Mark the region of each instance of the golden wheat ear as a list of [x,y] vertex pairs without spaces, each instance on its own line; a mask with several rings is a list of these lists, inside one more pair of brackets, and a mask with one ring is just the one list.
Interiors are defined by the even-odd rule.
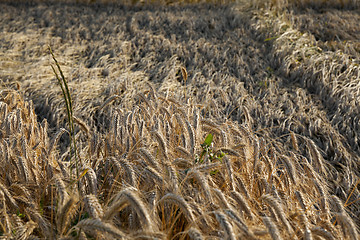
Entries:
[[72,228],[75,229],[79,229],[90,235],[94,236],[98,235],[97,234],[93,232],[95,231],[101,234],[105,234],[102,236],[110,235],[114,237],[116,239],[128,239],[125,233],[121,231],[116,227],[110,223],[104,222],[99,219],[84,219],[77,223],[78,224]]
[[150,217],[149,210],[139,196],[138,192],[134,187],[130,187],[125,189],[120,192],[115,196],[111,205],[104,214],[103,219],[104,221],[108,221],[112,219],[118,212],[127,206],[129,206],[134,209],[138,216],[140,221],[142,224],[144,229],[157,229]]

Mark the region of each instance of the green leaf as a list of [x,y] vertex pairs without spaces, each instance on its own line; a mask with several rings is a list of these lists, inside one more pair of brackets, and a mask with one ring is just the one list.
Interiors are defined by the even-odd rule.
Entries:
[[275,36],[274,37],[270,37],[265,39],[264,42],[270,41],[274,39],[277,39],[279,37]]
[[204,144],[210,147],[211,144],[213,139],[213,135],[212,134],[208,134],[206,138],[205,139]]

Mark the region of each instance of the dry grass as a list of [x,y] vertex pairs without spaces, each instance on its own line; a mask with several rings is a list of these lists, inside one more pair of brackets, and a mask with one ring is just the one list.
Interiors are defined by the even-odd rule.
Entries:
[[[103,25],[98,30],[96,26],[82,26],[80,30],[70,30],[65,34],[56,28],[57,24],[51,17],[43,15],[43,22],[29,24],[27,36],[3,24],[11,21],[11,14],[2,12],[0,26],[8,35],[0,37],[9,51],[1,56],[0,76],[4,86],[0,93],[0,234],[4,238],[25,239],[37,238],[52,239],[294,239],[357,239],[359,235],[359,131],[357,82],[359,78],[359,55],[353,44],[337,42],[336,51],[325,41],[316,39],[313,32],[302,34],[301,15],[291,22],[291,16],[281,8],[252,8],[251,13],[224,6],[169,7],[171,14],[148,7],[129,7],[127,17],[120,14],[110,15],[108,11],[119,11],[102,4],[105,11],[87,6]],[[52,44],[65,75],[70,79],[68,86],[72,96],[74,132],[66,130],[66,113],[60,91],[49,68],[48,50],[26,39],[37,36],[37,23],[44,32],[43,42]],[[44,10],[50,15],[74,13],[78,6],[64,4],[62,9],[44,5],[28,10],[35,15]],[[286,7],[301,12],[305,6],[318,8],[314,5],[302,0],[300,9],[297,3],[288,1]],[[122,24],[116,30],[108,28],[105,20],[112,16]],[[340,2],[333,3],[335,13],[345,4],[350,10],[357,1]],[[76,157],[71,150],[69,134],[73,134],[78,153]],[[26,51],[33,50],[37,63],[31,63],[30,52],[21,53],[21,42]],[[159,29],[159,25],[167,22],[173,27]],[[71,165],[77,156],[80,160],[78,166]],[[6,42],[11,40],[16,43],[12,49]],[[14,61],[23,61],[25,67],[21,68]],[[335,106],[327,102],[326,97],[331,97]],[[13,6],[4,4],[4,8],[16,10]],[[325,53],[317,44],[328,47]],[[81,24],[86,17],[77,15]],[[120,45],[115,36],[123,38]],[[80,34],[75,39],[70,34]],[[108,35],[109,41],[101,40]],[[19,6],[19,13],[25,9]]]

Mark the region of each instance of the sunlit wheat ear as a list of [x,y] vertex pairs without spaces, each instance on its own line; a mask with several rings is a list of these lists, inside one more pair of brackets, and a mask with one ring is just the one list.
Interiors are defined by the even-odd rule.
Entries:
[[326,240],[335,240],[335,238],[331,233],[324,229],[320,227],[315,227],[311,228],[311,231],[314,236],[317,236],[322,238]]
[[358,231],[357,233],[357,228],[355,224],[351,218],[346,214],[342,213],[335,213],[336,219],[340,222],[342,223],[341,226],[343,230],[344,234],[344,236],[348,236],[351,240],[358,240],[359,238]]
[[297,138],[294,132],[291,131],[290,133],[291,141],[293,148],[295,151],[299,151],[298,143]]
[[292,161],[293,160],[284,155],[282,155],[281,158],[282,161],[291,180],[294,185],[298,184],[297,183],[297,177],[296,170]]
[[51,153],[54,149],[58,143],[58,142],[63,134],[68,131],[65,130],[67,129],[61,128],[59,128],[61,129],[57,131],[54,138],[53,139],[49,147],[48,151],[48,155],[52,154]]
[[266,203],[273,209],[277,216],[285,226],[287,230],[291,237],[294,233],[293,230],[291,226],[286,218],[284,211],[282,207],[278,201],[272,196],[268,194],[261,196],[261,199]]
[[27,222],[27,223],[20,227],[16,228],[15,233],[15,239],[21,240],[25,240],[29,238],[33,231],[37,226],[37,224],[35,222],[31,221]]
[[21,138],[20,143],[21,141],[21,150],[23,155],[25,159],[29,159],[29,152],[27,140],[25,139],[24,134]]
[[208,201],[212,202],[212,196],[210,190],[210,188],[208,184],[208,179],[201,172],[194,170],[190,170],[187,175],[186,178],[192,178],[196,180],[199,185],[200,185],[202,189],[205,194],[205,198],[207,202]]
[[237,183],[236,185],[238,189],[240,189],[247,199],[249,199],[250,198],[249,193],[245,184],[243,180],[239,174],[235,174],[236,183]]
[[194,228],[190,228],[187,232],[187,234],[191,240],[203,240],[204,238],[202,234],[198,229]]
[[199,130],[200,121],[200,117],[199,110],[195,108],[193,111],[193,122],[195,137],[196,138],[197,133]]
[[212,170],[219,169],[223,168],[223,165],[221,163],[217,162],[216,163],[204,164],[194,167],[193,169],[198,171],[205,172]]
[[331,202],[333,206],[334,204],[334,208],[333,211],[344,214],[346,214],[346,211],[345,211],[343,202],[336,196],[334,195],[331,196]]
[[136,178],[135,173],[132,167],[129,163],[128,161],[124,160],[124,157],[120,157],[114,158],[116,157],[111,157],[107,159],[119,169],[116,170],[120,171],[121,170],[120,167],[124,169],[128,177],[128,182],[131,186],[135,186],[136,184]]
[[255,136],[253,139],[254,146],[253,157],[253,173],[257,172],[256,171],[256,168],[258,163],[260,159],[259,158],[259,154],[260,148],[258,139]]
[[144,174],[148,176],[154,180],[154,182],[155,182],[161,186],[165,185],[164,184],[164,180],[163,178],[158,171],[157,171],[153,168],[149,166],[147,166],[144,170]]
[[323,163],[323,158],[320,153],[315,143],[311,139],[307,139],[307,145],[310,152],[311,157],[312,159],[315,163],[317,167],[324,176],[327,177],[327,173]]
[[98,110],[100,111],[113,101],[119,98],[121,98],[121,97],[117,95],[114,95],[109,98],[100,106]]
[[269,232],[272,239],[275,240],[281,240],[284,238],[282,238],[276,225],[271,219],[272,218],[266,217],[262,217],[263,222],[264,224],[267,228]]
[[18,209],[19,209],[19,208],[15,200],[10,193],[6,187],[7,186],[4,186],[0,181],[0,190],[3,192],[5,200],[6,200],[6,205],[12,207],[10,208]]
[[181,210],[185,216],[189,223],[193,223],[195,219],[194,217],[191,209],[187,202],[180,196],[172,193],[168,193],[158,201],[157,205],[158,205],[164,202],[169,202],[178,206]]
[[139,93],[138,95],[140,99],[144,101],[151,111],[152,113],[154,110],[154,109],[149,100],[147,99],[143,93]]
[[88,195],[87,194],[84,198],[85,206],[90,216],[90,217],[95,218],[102,218],[103,214],[103,210],[101,205],[98,200],[96,196],[92,194]]
[[[185,118],[179,113],[175,113],[175,118],[177,122],[179,127],[180,127],[181,131],[181,132],[185,132],[185,130],[183,118]],[[185,143],[184,143],[185,145],[187,144]]]
[[2,230],[4,234],[9,233],[11,231],[11,227],[12,227],[10,222],[9,215],[8,216],[6,205],[4,193],[0,190],[0,215],[3,216],[2,223]]
[[300,205],[303,211],[306,211],[306,207],[304,199],[302,193],[298,191],[295,191],[295,194]]
[[225,164],[229,179],[228,179],[230,186],[231,190],[235,190],[235,184],[233,174],[233,170],[230,158],[226,156],[224,156],[223,159],[224,164]]
[[223,210],[226,215],[233,220],[240,230],[245,234],[247,240],[248,239],[256,239],[251,232],[250,232],[248,227],[238,215],[237,212],[232,209],[225,209]]
[[69,222],[74,215],[76,210],[76,204],[77,200],[73,195],[66,198],[63,205],[62,206],[58,206],[58,209],[56,217],[56,222],[57,230],[60,235],[62,235],[66,229],[67,226]]
[[221,152],[222,152],[228,155],[232,156],[241,157],[241,155],[236,151],[230,148],[222,147],[224,148],[220,148],[216,151]]
[[127,239],[126,234],[122,232],[117,228],[113,225],[109,223],[101,221],[100,219],[84,219],[77,223],[77,225],[73,228],[79,228],[90,235],[95,232],[93,231],[95,230],[105,234],[106,235],[110,235],[114,237],[116,239]]
[[182,158],[177,158],[171,163],[175,166],[179,168],[185,169],[183,168],[189,168],[193,166],[193,160],[190,160]]
[[163,154],[166,159],[168,159],[168,154],[167,147],[166,143],[160,133],[156,131],[152,131],[151,133],[154,138],[155,138],[159,145],[159,148]]
[[196,137],[195,135],[194,128],[193,128],[188,120],[185,120],[185,123],[189,137],[189,141],[190,147],[189,145],[190,151],[191,152],[189,153],[194,154],[196,141]]
[[85,122],[81,120],[81,119],[74,116],[73,115],[73,119],[75,123],[77,123],[86,134],[88,137],[90,133],[90,130],[88,129],[90,129]]
[[204,128],[204,130],[213,132],[219,135],[221,131],[221,130],[220,126],[212,121],[213,120],[207,119],[201,119],[200,124],[201,122],[202,128],[203,130]]
[[177,146],[175,149],[175,151],[181,155],[181,156],[185,158],[190,159],[192,158],[192,154],[185,149],[185,148],[181,146]]
[[136,211],[140,221],[144,227],[145,229],[155,227],[152,223],[153,222],[150,218],[150,216],[148,210],[143,202],[139,196],[135,188],[126,188],[120,192],[115,196],[111,205],[104,214],[103,220],[106,221],[110,220],[120,211],[127,206],[129,206]]
[[26,210],[25,210],[28,216],[30,216],[31,220],[36,222],[43,235],[48,239],[52,237],[51,235],[52,233],[50,229],[53,227],[50,225],[50,221],[46,219],[46,217],[39,213],[36,209],[32,208],[26,208]]
[[248,203],[246,199],[244,199],[240,193],[236,191],[231,191],[231,196],[236,202],[240,207],[241,210],[245,212],[245,214],[250,218],[248,219],[253,219],[254,217],[251,211],[251,208]]
[[215,193],[216,198],[219,200],[217,201],[220,207],[220,208],[225,209],[230,209],[231,207],[228,202],[226,198],[225,197],[224,193],[220,190],[216,188],[213,188],[211,189],[213,193]]
[[87,168],[87,171],[85,176],[88,184],[88,188],[90,193],[96,195],[97,195],[97,185],[98,185],[97,181],[97,177],[95,171],[91,168]]
[[172,191],[176,193],[178,190],[178,174],[175,168],[170,162],[166,162],[164,165],[165,169],[167,172],[170,182],[169,181]]
[[136,231],[138,232],[134,232],[126,239],[141,240],[153,240],[157,239],[159,240],[166,239],[166,234],[162,232],[144,231]]
[[156,160],[149,151],[145,148],[139,148],[137,151],[139,152],[140,156],[142,156],[145,161],[155,169],[158,171],[161,171],[161,169]]
[[321,183],[315,179],[313,179],[313,182],[320,196],[320,208],[323,213],[327,216],[329,215],[328,200],[328,195],[324,188],[323,183]]
[[28,182],[29,180],[29,172],[26,160],[25,161],[22,157],[18,157],[18,167],[20,171],[20,176],[21,176],[23,181]]
[[55,181],[56,189],[59,199],[59,203],[62,204],[63,204],[65,200],[68,196],[68,194],[66,190],[65,184],[64,183],[60,177],[55,177]]
[[306,240],[312,240],[313,238],[312,233],[309,228],[309,222],[307,217],[304,212],[305,211],[300,210],[300,216],[299,214],[300,221],[303,226],[303,239]]
[[166,116],[166,119],[169,120],[170,120],[171,116],[171,115],[168,109],[163,106],[162,105],[159,109],[159,111],[163,113],[164,116]]
[[232,225],[229,222],[226,216],[226,215],[223,214],[219,212],[215,212],[215,216],[220,225],[223,229],[226,235],[226,237],[224,238],[231,240],[235,240],[236,238]]

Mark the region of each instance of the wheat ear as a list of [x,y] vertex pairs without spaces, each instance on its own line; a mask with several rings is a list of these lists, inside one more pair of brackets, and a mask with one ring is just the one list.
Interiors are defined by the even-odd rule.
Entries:
[[190,228],[187,232],[187,234],[190,238],[192,240],[203,240],[204,238],[202,234],[198,229],[194,228]]
[[130,205],[136,212],[142,224],[147,228],[151,229],[151,227],[154,227],[150,218],[150,216],[148,210],[145,206],[145,205],[138,195],[138,194],[135,188],[130,187],[123,190],[115,196],[114,200],[112,204],[104,214],[103,220],[109,220],[113,218],[118,211],[119,211],[128,205]]
[[166,202],[170,202],[177,205],[182,211],[185,216],[190,223],[193,223],[195,218],[194,217],[192,212],[191,209],[186,201],[181,196],[173,194],[174,193],[169,193],[167,194],[159,200],[157,204],[159,204],[166,201]]
[[304,240],[313,240],[312,232],[310,231],[309,226],[309,222],[307,216],[306,216],[304,211],[300,210],[300,213],[299,218],[300,216],[300,221],[304,227],[303,234],[304,234],[303,237]]
[[162,185],[164,184],[164,180],[163,178],[158,171],[157,171],[153,168],[149,166],[148,166],[144,169],[144,173],[148,175],[152,178],[154,179],[154,180],[157,184]]
[[324,175],[326,177],[327,177],[327,173],[323,163],[323,158],[320,153],[315,143],[310,139],[309,138],[307,142],[308,148],[309,149],[313,162],[314,160],[316,164],[319,169]]
[[3,193],[6,200],[7,204],[16,209],[20,209],[19,208],[15,200],[10,193],[6,187],[0,182],[0,189]]
[[161,171],[161,169],[159,165],[158,164],[158,163],[151,153],[145,148],[139,148],[137,151],[139,152],[140,156],[142,156],[144,160],[146,160],[148,164],[149,164],[155,169],[158,171]]
[[335,238],[331,233],[324,229],[320,227],[314,227],[310,229],[312,230],[311,231],[313,235],[321,237],[327,240],[335,240]]
[[276,214],[280,219],[285,226],[290,236],[293,236],[294,233],[286,217],[283,209],[279,202],[272,196],[268,194],[261,196],[261,198],[272,208],[273,208]]
[[234,210],[230,209],[226,209],[224,210],[223,210],[225,214],[233,220],[234,220],[239,229],[243,231],[246,236],[246,239],[253,240],[257,239],[252,232],[250,232],[248,227],[236,213]]
[[188,132],[190,143],[190,153],[193,155],[194,154],[196,139],[194,131],[194,128],[193,128],[188,120],[185,120],[185,124]]
[[37,224],[35,222],[31,221],[28,222],[22,226],[17,228],[16,231],[15,239],[20,240],[27,240],[32,233],[35,228],[36,228]]
[[342,223],[343,233],[344,231],[344,236],[349,236],[351,240],[357,240],[359,239],[359,235],[358,235],[356,226],[353,221],[347,214],[341,213],[335,213],[337,220]]
[[233,240],[235,240],[236,239],[234,231],[232,226],[229,222],[226,216],[226,215],[223,214],[219,212],[215,212],[215,214],[216,218],[220,225],[224,230],[226,234],[226,239]]
[[293,163],[292,162],[290,158],[284,155],[281,158],[282,162],[283,162],[289,176],[293,184],[296,185],[297,183],[297,179],[296,170]]
[[230,209],[231,207],[228,202],[223,192],[217,188],[212,188],[212,190],[215,194],[218,199],[218,203],[220,207],[221,208],[226,209]]
[[266,217],[262,217],[262,218],[264,224],[267,228],[273,240],[282,240],[282,238],[276,225],[271,219],[272,218]]
[[234,174],[230,158],[226,156],[223,157],[224,164],[225,164],[228,175],[231,188],[231,190],[235,190]]
[[74,197],[75,196],[71,196],[67,198],[62,206],[59,206],[59,207],[56,220],[57,230],[59,234],[63,234],[66,228],[66,227],[70,220],[73,216],[76,209],[75,205],[77,201],[76,200]]
[[302,193],[298,191],[295,191],[295,194],[300,205],[303,211],[306,211],[306,207],[304,199]]
[[91,234],[95,230],[112,235],[114,237],[117,239],[127,239],[125,233],[122,232],[116,228],[116,227],[109,223],[103,222],[99,219],[85,219],[81,221],[73,228],[78,228],[82,230],[87,233]]
[[253,219],[253,215],[251,211],[251,209],[248,203],[242,196],[239,192],[235,191],[231,191],[231,193],[230,193],[232,197],[237,203],[240,207],[246,214],[249,218],[249,219]]
[[152,131],[151,133],[157,141],[159,145],[159,147],[161,150],[165,158],[168,159],[168,156],[167,147],[166,143],[161,135],[158,131]]
[[98,200],[96,196],[92,194],[88,195],[86,195],[84,199],[86,209],[88,210],[90,217],[95,218],[102,218],[103,214],[103,210],[101,205]]

